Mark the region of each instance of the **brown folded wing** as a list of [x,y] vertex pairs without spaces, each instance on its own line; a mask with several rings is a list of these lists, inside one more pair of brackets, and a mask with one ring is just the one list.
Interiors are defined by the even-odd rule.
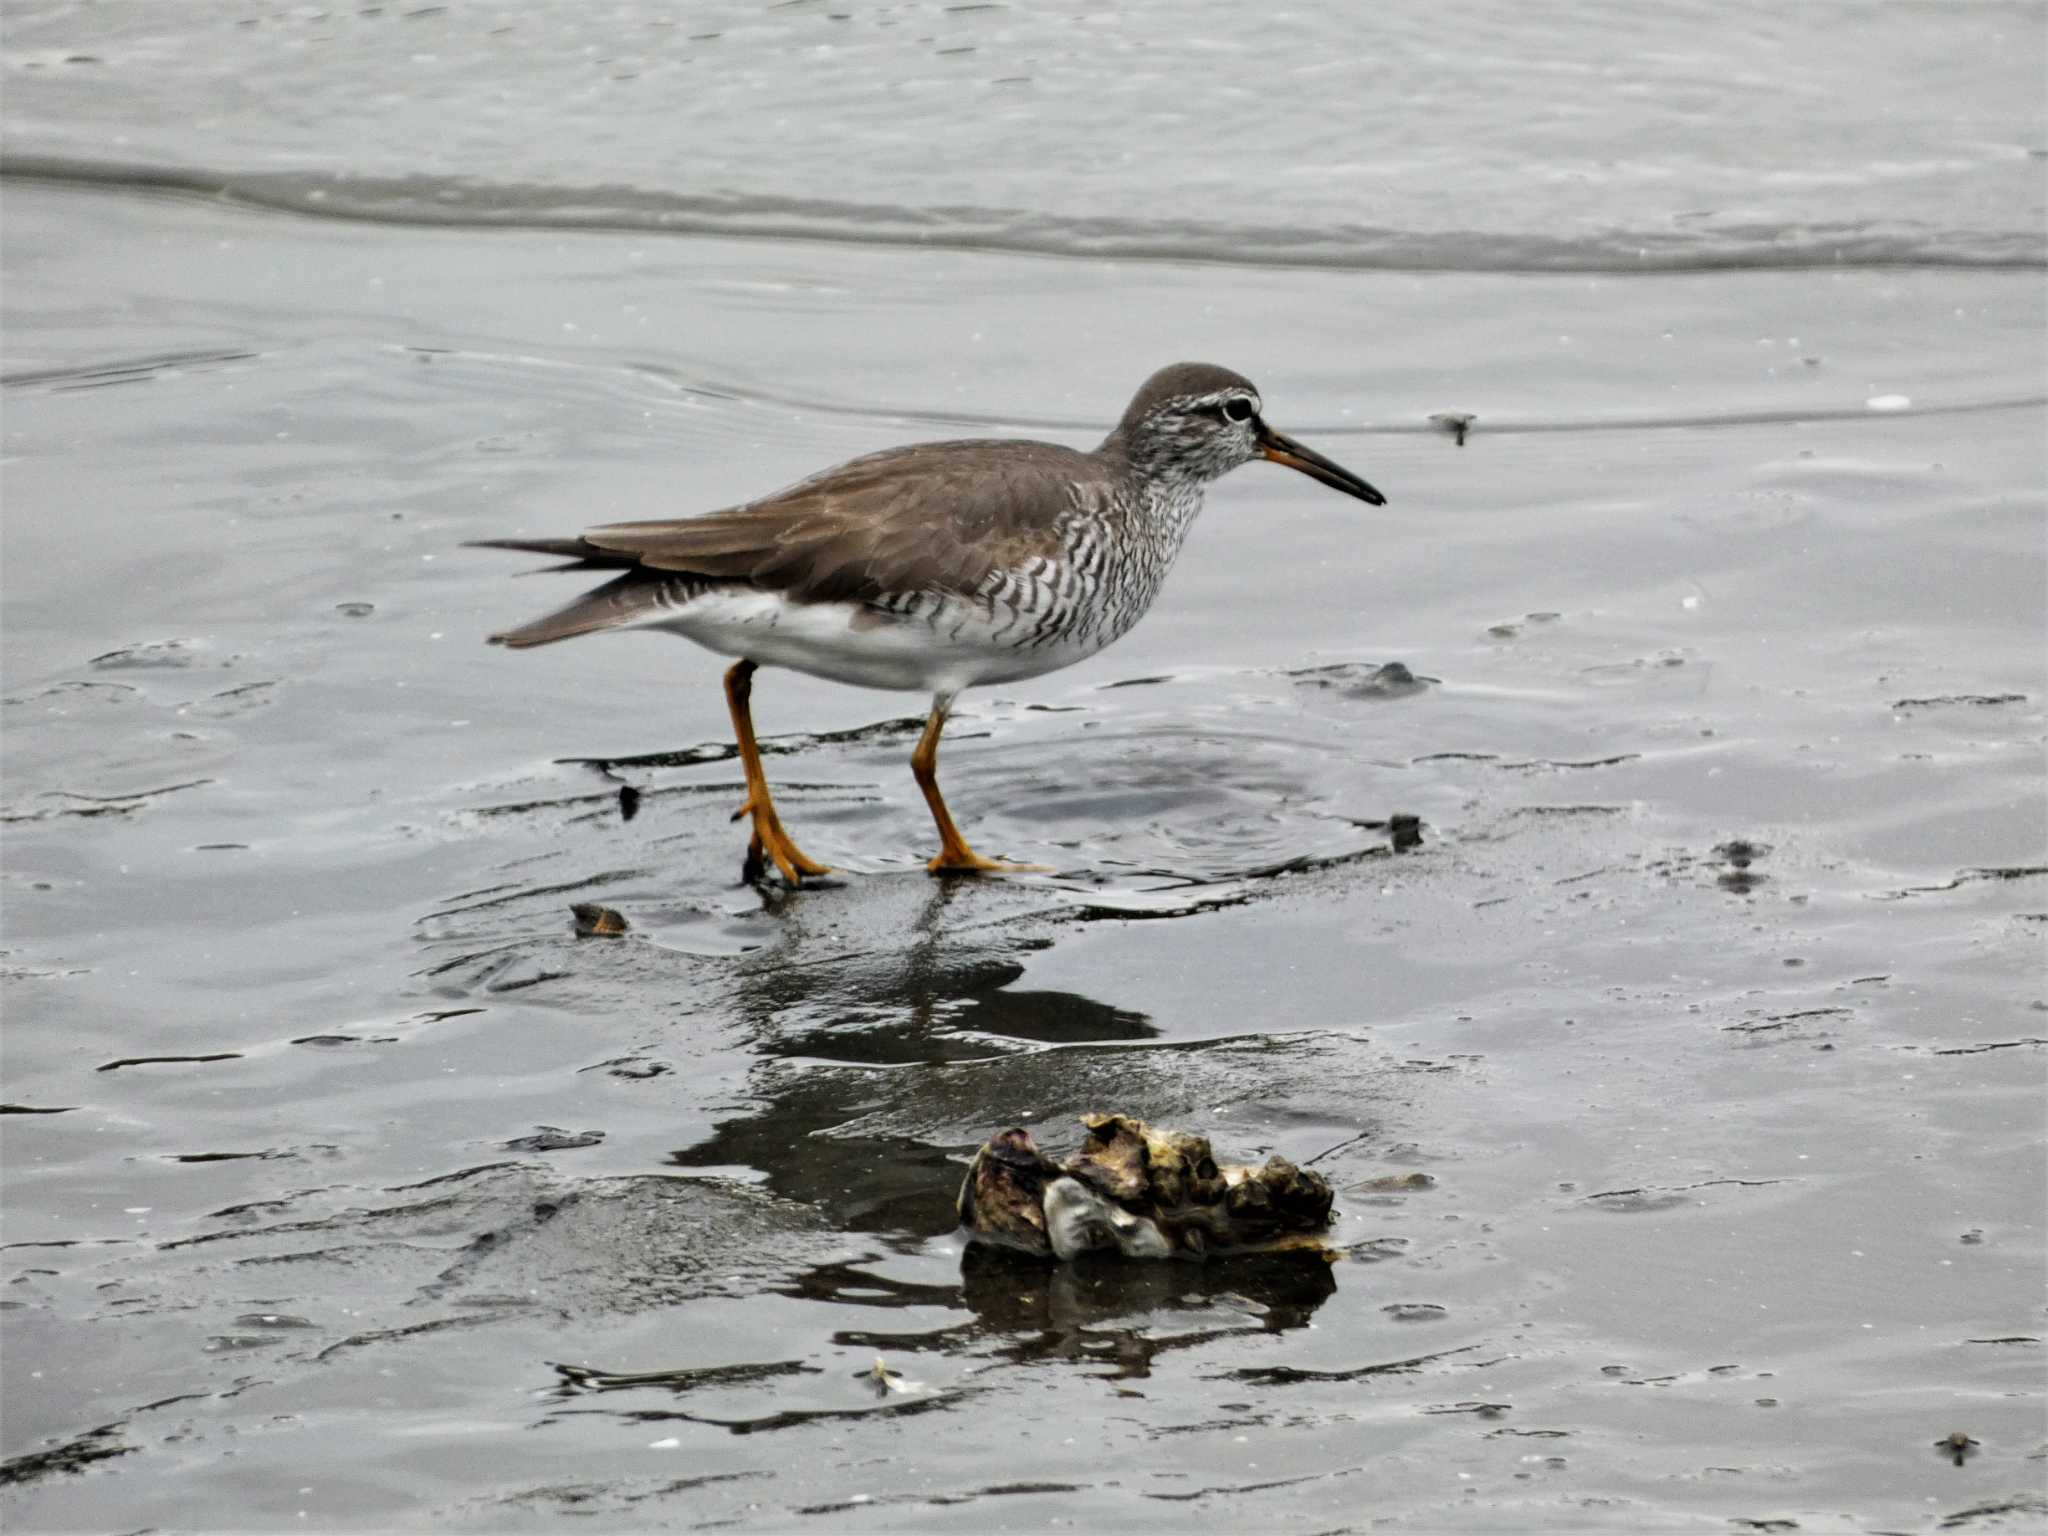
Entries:
[[622,523],[593,528],[580,541],[607,554],[631,557],[643,569],[746,582],[808,601],[866,601],[908,592],[974,593],[994,569],[1013,568],[1058,552],[1057,519],[1080,499],[1098,500],[1105,470],[1093,456],[1051,444],[994,440],[932,444],[889,450],[851,461],[762,500],[688,519]]

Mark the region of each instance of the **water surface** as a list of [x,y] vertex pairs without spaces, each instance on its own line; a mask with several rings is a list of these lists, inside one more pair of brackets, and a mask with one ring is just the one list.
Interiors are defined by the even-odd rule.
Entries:
[[[643,9],[12,6],[6,22],[4,872],[6,1517],[19,1529],[693,1527],[982,1530],[1010,1524],[1304,1529],[1965,1529],[2038,1520],[2042,1504],[2043,589],[2038,7],[1387,11],[1370,36],[1307,12],[1271,23],[1294,48],[1236,46],[1243,12],[799,6]],[[1188,354],[1248,371],[1274,419],[1388,491],[1374,512],[1260,466],[1222,483],[1154,614],[1108,654],[1030,685],[971,694],[946,749],[948,795],[975,845],[1054,867],[1050,877],[938,884],[907,760],[922,702],[764,673],[755,703],[789,824],[841,877],[795,893],[739,885],[738,781],[712,659],[660,636],[609,637],[514,657],[480,643],[567,589],[460,541],[722,505],[866,448],[965,431],[1093,441],[1151,367]],[[1339,1187],[1338,1262],[1020,1269],[961,1251],[950,1203],[967,1152],[1012,1122],[1058,1147],[1093,1108],[1204,1130],[1228,1156],[1310,1161]],[[596,899],[630,918],[624,940],[576,939],[568,906]],[[1427,418],[1475,413],[1463,448]]]

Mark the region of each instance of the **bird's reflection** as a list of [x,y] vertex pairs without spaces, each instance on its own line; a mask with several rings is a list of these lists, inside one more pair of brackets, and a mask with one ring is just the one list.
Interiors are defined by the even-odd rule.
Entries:
[[[946,1068],[1007,1059],[1043,1046],[1145,1040],[1160,1033],[1147,1016],[1071,992],[1012,990],[1024,972],[1015,938],[985,922],[972,887],[923,880],[907,943],[868,948],[848,944],[836,930],[846,917],[843,893],[798,890],[776,898],[789,941],[774,953],[751,957],[731,1002],[759,1053],[773,1063],[750,1083],[760,1101],[745,1113],[721,1123],[711,1138],[670,1155],[683,1166],[748,1166],[761,1171],[776,1194],[810,1203],[840,1228],[924,1239],[950,1230],[964,1157],[987,1131],[980,1126],[957,1147],[911,1136],[849,1134],[844,1128],[885,1101],[892,1119],[909,1124],[953,1118],[961,1093],[995,1089],[942,1070],[876,1078],[818,1063],[859,1068]],[[985,1113],[995,1121],[1015,1117],[1026,1105],[990,1102]]]

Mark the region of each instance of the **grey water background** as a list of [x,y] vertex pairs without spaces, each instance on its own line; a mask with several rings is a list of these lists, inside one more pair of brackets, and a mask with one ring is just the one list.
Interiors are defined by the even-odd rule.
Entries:
[[[2043,7],[2031,4],[1125,6],[13,4],[1,14],[0,975],[0,1511],[12,1529],[1000,1528],[1914,1530],[2037,1527],[2048,1515],[2043,1407],[2044,678]],[[965,700],[944,772],[968,837],[1059,873],[975,884],[926,879],[932,831],[906,767],[921,701],[764,674],[755,703],[789,824],[843,878],[795,893],[742,886],[717,662],[663,637],[603,638],[513,657],[480,642],[572,589],[461,541],[715,507],[883,444],[969,431],[1093,441],[1152,367],[1185,356],[1249,372],[1277,423],[1381,485],[1381,511],[1256,466],[1220,484],[1156,612],[1088,665]],[[1107,1107],[1209,1132],[1224,1155],[1310,1160],[1339,1187],[1338,1261],[1018,1269],[961,1251],[950,1203],[967,1152],[1008,1123],[1070,1145],[1075,1115]],[[575,939],[567,905],[602,899],[635,925],[621,941]],[[1421,817],[1421,846],[1394,851],[1392,814]],[[1427,418],[1475,413],[1463,448]]]

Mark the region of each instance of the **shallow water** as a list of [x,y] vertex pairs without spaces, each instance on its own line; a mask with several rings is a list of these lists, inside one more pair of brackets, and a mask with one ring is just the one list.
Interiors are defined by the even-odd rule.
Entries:
[[[476,53],[470,13],[11,6],[7,24],[4,806],[6,1518],[18,1529],[633,1525],[979,1530],[1014,1524],[1439,1529],[1977,1528],[2042,1514],[2042,1219],[2044,535],[2037,81],[2018,66],[2035,7],[1679,13],[1630,54],[1597,43],[1600,14],[1462,49],[1396,8],[1386,51],[1441,61],[1360,104],[1343,75],[1240,51],[1205,65],[1267,107],[1246,133],[1134,136],[1133,160],[1089,162],[1057,112],[956,144],[1006,156],[969,186],[883,151],[904,122],[952,122],[965,87],[933,63],[1031,56],[1030,74],[1141,124],[1175,107],[1202,38],[1147,30],[1158,15],[742,7],[705,26],[796,119],[692,97],[692,124],[731,125],[679,175],[624,81],[568,92],[640,14],[528,6],[498,25],[553,28],[550,47]],[[969,838],[1057,873],[969,885],[925,878],[931,828],[906,770],[921,701],[764,674],[755,705],[792,829],[842,876],[796,893],[738,885],[738,778],[710,657],[646,635],[508,656],[479,642],[571,589],[460,541],[720,505],[864,448],[969,429],[1091,440],[1151,366],[1185,353],[1244,368],[1276,420],[1389,492],[1375,512],[1258,468],[1220,485],[1155,613],[1114,650],[1068,673],[967,698],[943,770]],[[1339,1187],[1338,1261],[1024,1269],[961,1252],[950,1201],[972,1146],[1012,1122],[1058,1147],[1099,1107],[1207,1131],[1226,1155],[1310,1160]],[[1143,156],[1218,189],[1165,262],[1023,255],[929,209],[1018,206],[1033,237],[1115,212],[1110,249],[1177,215]],[[766,240],[621,213],[731,191],[771,158],[773,196],[851,204]],[[1614,272],[1591,229],[1648,231],[1740,184],[1764,229],[1720,272],[1730,214],[1677,238],[1671,273]],[[1522,143],[1535,44],[1617,87]],[[895,108],[819,100],[793,59],[836,26]],[[1442,145],[1347,173],[1337,151],[1429,110]],[[1466,253],[1424,273],[1345,231],[1369,187],[1392,241]],[[498,187],[436,224],[374,179]],[[1475,168],[1466,237],[1438,214],[1432,153]],[[1883,254],[1816,267],[1806,225],[1856,226]],[[443,82],[339,122],[414,52]],[[230,201],[167,195],[138,164],[233,180]],[[625,939],[576,939],[568,906],[597,899],[628,916]],[[1254,168],[1287,144],[1325,156],[1267,200]],[[1601,159],[1595,133],[1635,143],[1641,173],[1534,175]],[[318,220],[293,213],[333,174],[372,206]],[[471,103],[545,101],[525,141]],[[857,170],[770,151],[829,131]],[[914,210],[957,250],[890,244]],[[213,119],[192,109],[232,70],[245,85]],[[1798,160],[1805,180],[1752,175],[1743,154]],[[1289,267],[1284,242],[1372,257]],[[607,230],[526,227],[585,206]],[[1421,817],[1421,846],[1392,848],[1392,814]],[[1526,242],[1565,227],[1571,271]],[[1426,419],[1477,413],[1463,448]]]

